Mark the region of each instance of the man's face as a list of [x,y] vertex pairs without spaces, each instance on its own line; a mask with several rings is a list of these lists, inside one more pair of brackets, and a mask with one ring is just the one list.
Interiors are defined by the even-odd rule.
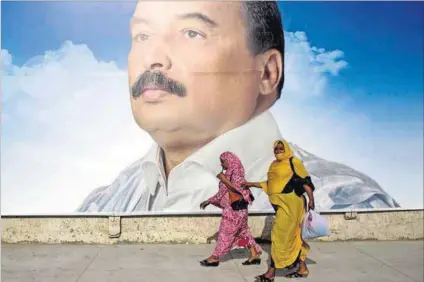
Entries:
[[250,52],[247,46],[247,32],[241,10],[242,5],[238,2],[211,2],[191,1],[187,2],[173,1],[139,1],[137,5],[130,25],[132,44],[128,59],[129,73],[129,84],[132,89],[131,106],[135,119],[139,126],[152,134],[153,138],[162,143],[188,142],[198,139],[212,139],[218,135],[247,121],[254,112],[259,91],[260,73],[257,59]]

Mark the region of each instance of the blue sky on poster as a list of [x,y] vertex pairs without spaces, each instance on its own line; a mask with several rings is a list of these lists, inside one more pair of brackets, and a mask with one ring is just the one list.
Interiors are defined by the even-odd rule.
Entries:
[[[1,9],[3,83],[2,88],[2,213],[49,212],[71,212],[92,188],[110,183],[122,168],[143,154],[151,140],[134,125],[129,108],[126,72],[126,58],[130,42],[128,22],[134,7],[133,2],[3,2]],[[273,108],[285,137],[309,151],[322,157],[347,164],[370,175],[404,207],[423,207],[423,29],[422,3],[380,2],[280,2],[287,38],[287,81],[282,100]]]

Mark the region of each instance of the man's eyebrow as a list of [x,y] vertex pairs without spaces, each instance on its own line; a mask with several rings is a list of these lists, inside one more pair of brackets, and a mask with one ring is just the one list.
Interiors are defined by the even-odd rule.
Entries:
[[[196,12],[192,13],[188,13],[182,14],[177,17],[180,19],[195,19],[199,20],[212,27],[217,27],[218,25],[216,22],[204,14]],[[131,25],[135,24],[140,23],[148,24],[150,22],[145,18],[134,16],[133,16],[130,20]]]
[[205,23],[211,27],[217,27],[218,25],[216,22],[204,14],[196,12],[192,13],[188,13],[180,15],[179,16],[180,19],[196,19],[201,21]]
[[130,24],[133,25],[139,23],[143,23],[147,24],[150,22],[147,19],[135,16],[133,16],[130,20]]

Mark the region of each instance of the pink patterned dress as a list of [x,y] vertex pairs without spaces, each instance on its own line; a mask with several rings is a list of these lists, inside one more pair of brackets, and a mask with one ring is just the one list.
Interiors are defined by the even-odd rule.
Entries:
[[[248,210],[246,209],[236,211],[232,209],[230,200],[228,187],[221,181],[219,184],[219,189],[218,193],[209,199],[209,203],[222,209],[222,217],[218,233],[217,245],[213,253],[214,256],[221,257],[227,254],[232,248],[239,247],[254,247],[259,254],[262,253],[262,249],[255,241],[248,226]],[[238,157],[234,154],[230,152],[226,152],[221,155],[221,159],[228,161],[228,168],[225,173],[226,178],[236,187],[238,191],[242,193],[244,199],[250,204],[250,190],[241,189],[241,185],[245,180],[245,174],[244,169]]]

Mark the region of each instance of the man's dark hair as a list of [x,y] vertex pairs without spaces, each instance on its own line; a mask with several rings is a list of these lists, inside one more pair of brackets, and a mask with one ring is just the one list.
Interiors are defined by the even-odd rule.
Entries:
[[280,98],[284,83],[284,34],[282,21],[280,12],[276,1],[245,1],[242,5],[243,14],[246,22],[248,34],[248,48],[256,55],[263,53],[271,49],[275,49],[281,52],[283,63],[282,76],[277,88],[277,99]]

